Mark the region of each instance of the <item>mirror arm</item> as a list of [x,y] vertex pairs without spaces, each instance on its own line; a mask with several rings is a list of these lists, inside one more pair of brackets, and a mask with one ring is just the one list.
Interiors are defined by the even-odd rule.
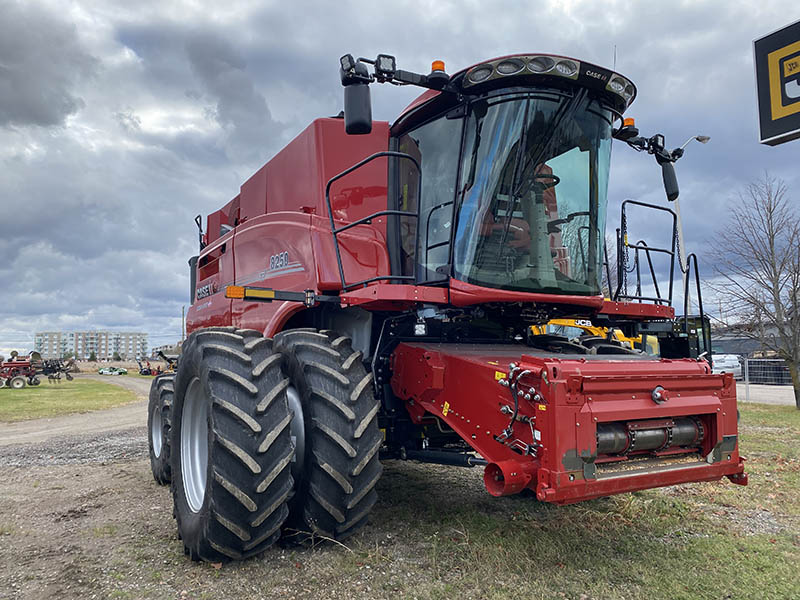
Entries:
[[662,169],[662,178],[665,192],[669,201],[673,201],[677,199],[679,195],[679,189],[674,164],[683,154],[682,149],[678,149],[671,151],[666,150],[664,146],[664,138],[662,134],[657,134],[649,138],[642,137],[637,135],[633,137],[622,138],[628,145],[638,151],[646,151],[650,154],[652,154]]

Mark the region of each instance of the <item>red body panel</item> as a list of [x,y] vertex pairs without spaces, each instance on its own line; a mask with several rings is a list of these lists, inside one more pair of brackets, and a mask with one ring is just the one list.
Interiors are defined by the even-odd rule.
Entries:
[[[229,300],[224,297],[224,287],[231,284],[264,286],[293,290],[335,291],[341,289],[325,195],[327,181],[367,156],[388,149],[388,122],[374,122],[372,135],[350,136],[345,134],[342,119],[317,119],[242,185],[239,195],[221,209],[208,215],[205,239],[209,245],[200,253],[196,289],[200,291],[186,318],[187,332],[202,327],[234,324],[238,326],[258,329],[273,335],[291,315],[303,307],[296,303],[255,304]],[[379,159],[334,183],[331,190],[331,205],[339,226],[387,208],[387,164],[385,159]],[[362,280],[390,272],[385,236],[385,219],[378,218],[370,225],[359,226],[339,235],[343,266],[348,280]],[[238,226],[220,239],[221,225]]]
[[[369,155],[388,149],[389,127],[387,122],[374,122],[371,135],[349,136],[345,134],[342,119],[325,118],[314,121],[283,149],[241,186],[241,221],[269,213],[288,211],[312,213],[328,219],[324,192],[327,181]],[[385,159],[379,159],[333,185],[331,196],[335,217],[351,221],[386,208],[387,163]]]
[[[627,359],[559,359],[542,355],[521,354],[519,347],[420,343],[401,343],[392,356],[392,388],[396,395],[405,400],[413,420],[421,424],[428,414],[443,420],[489,462],[486,475],[502,472],[505,488],[487,489],[497,495],[519,492],[524,486],[534,490],[542,501],[566,503],[617,493],[693,481],[715,480],[727,475],[741,484],[746,481],[736,442],[737,431],[735,389],[731,375],[711,375],[708,363],[689,360]],[[621,465],[628,467],[636,457],[598,457],[596,437],[598,424],[694,416],[703,424],[705,437],[697,454],[680,450],[646,459],[646,464],[629,470],[613,470]],[[519,399],[519,416],[532,422],[515,421],[512,438],[524,445],[542,444],[537,456],[523,455],[497,440],[511,419],[500,408],[513,406],[509,389],[497,383],[508,376],[508,366],[511,361],[532,372],[521,379],[525,389],[533,387],[541,397],[540,401]],[[665,388],[667,401],[657,405],[650,396],[657,385]]]

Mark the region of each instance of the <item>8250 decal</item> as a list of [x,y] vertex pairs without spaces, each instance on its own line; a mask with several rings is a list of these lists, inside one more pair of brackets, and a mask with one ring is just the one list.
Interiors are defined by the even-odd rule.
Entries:
[[271,256],[269,262],[269,270],[280,269],[289,266],[289,257],[288,252],[285,251]]

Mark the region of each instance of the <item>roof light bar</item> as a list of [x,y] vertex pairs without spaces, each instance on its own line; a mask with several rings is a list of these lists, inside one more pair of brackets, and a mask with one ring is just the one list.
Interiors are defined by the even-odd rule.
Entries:
[[605,83],[605,90],[621,98],[627,106],[631,103],[636,93],[635,87],[628,79],[607,70],[564,57],[545,55],[522,55],[498,59],[474,66],[466,73],[461,86],[465,88],[511,76],[547,75],[574,80],[589,80],[592,88]]

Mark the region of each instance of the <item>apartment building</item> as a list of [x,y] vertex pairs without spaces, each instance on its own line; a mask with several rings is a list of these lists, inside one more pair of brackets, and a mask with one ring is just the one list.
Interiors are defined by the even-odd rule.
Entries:
[[159,351],[163,353],[168,356],[178,356],[181,352],[182,342],[178,341],[177,343],[158,346],[151,348],[151,358],[155,359],[160,357],[158,355]]
[[93,352],[97,360],[108,360],[113,358],[116,352],[121,358],[130,360],[146,356],[148,347],[147,334],[142,332],[88,331],[77,331],[71,332],[51,331],[49,332],[36,332],[34,340],[34,349],[41,354],[43,358],[60,358],[67,353],[71,353],[78,359],[89,359]]

